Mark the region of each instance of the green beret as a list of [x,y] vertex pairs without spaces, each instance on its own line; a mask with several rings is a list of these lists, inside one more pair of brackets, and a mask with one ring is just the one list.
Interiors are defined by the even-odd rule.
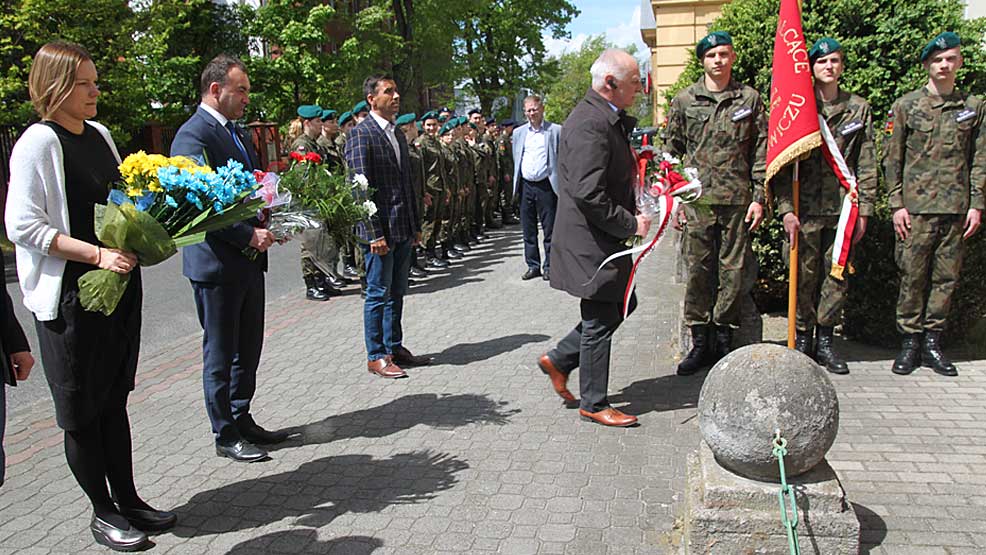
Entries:
[[959,36],[953,32],[944,32],[938,35],[923,48],[920,55],[920,61],[923,62],[933,54],[939,51],[950,49],[961,45],[961,41]]
[[841,44],[836,40],[829,37],[823,37],[814,43],[808,52],[810,64],[813,65],[817,59],[828,55],[834,52],[841,50]]
[[466,123],[473,129],[476,130],[478,130],[478,126],[474,123],[470,121]]
[[453,125],[451,121],[449,121],[444,124],[441,128],[439,133],[440,135],[444,135],[448,133],[454,129],[455,125]]
[[423,132],[423,125],[421,121],[418,121],[414,123],[417,130],[419,133]]
[[363,112],[368,112],[370,111],[368,103],[364,100],[359,102],[353,107],[351,111],[353,115]]
[[302,105],[297,108],[297,115],[304,119],[309,119],[320,118],[322,114],[322,108],[316,105]]
[[711,49],[719,46],[728,45],[732,45],[732,39],[729,33],[725,31],[716,31],[711,33],[699,41],[696,47],[696,55],[699,60],[703,58],[706,52]]
[[353,116],[351,112],[347,111],[343,113],[339,117],[338,121],[339,125],[342,125],[346,123],[353,118]]
[[323,109],[321,115],[322,122],[333,118],[337,115],[337,111],[329,109]]
[[425,113],[419,118],[419,121],[423,122],[429,119],[439,119],[438,114],[436,111],[432,110]]
[[414,122],[416,118],[416,113],[407,113],[397,117],[395,121],[395,125],[398,126],[409,124]]
[[463,116],[459,116],[456,118],[457,124],[458,126],[462,126],[468,124],[466,123],[470,123],[467,117]]
[[448,116],[439,116],[438,119],[439,123],[445,124],[449,120]]

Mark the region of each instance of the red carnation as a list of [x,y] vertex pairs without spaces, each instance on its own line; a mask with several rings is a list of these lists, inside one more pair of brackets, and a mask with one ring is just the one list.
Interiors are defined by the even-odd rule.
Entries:
[[667,172],[673,170],[673,165],[669,162],[666,160],[660,162],[659,167],[660,171],[665,172]]
[[254,173],[255,180],[259,182],[263,180],[265,177],[267,172],[266,172],[259,170],[255,170]]
[[655,155],[654,154],[653,150],[646,150],[648,151],[643,151],[639,153],[639,158],[646,160],[649,162],[653,160]]
[[322,162],[322,157],[318,154],[314,152],[310,152],[305,155],[305,160],[318,164]]
[[687,183],[686,179],[678,173],[671,170],[668,174],[668,179],[671,185],[673,186],[677,185],[681,183]]
[[299,152],[295,151],[290,153],[290,157],[297,162],[300,162],[305,160],[305,155]]

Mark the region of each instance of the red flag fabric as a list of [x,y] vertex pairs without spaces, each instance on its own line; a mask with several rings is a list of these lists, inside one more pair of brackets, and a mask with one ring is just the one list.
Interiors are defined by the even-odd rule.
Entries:
[[773,55],[768,142],[767,149],[767,183],[784,166],[822,144],[819,123],[813,88],[812,71],[804,38],[801,20],[800,0],[781,0]]

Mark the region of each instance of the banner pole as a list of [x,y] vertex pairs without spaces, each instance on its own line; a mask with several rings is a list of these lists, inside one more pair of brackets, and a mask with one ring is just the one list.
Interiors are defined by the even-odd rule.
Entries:
[[[795,234],[791,244],[789,276],[788,321],[788,329],[787,346],[790,350],[795,348],[796,328],[796,319],[797,299],[798,281],[799,239],[800,231]],[[799,195],[799,161],[795,161],[793,168],[792,188],[793,196],[793,213],[800,220],[800,215],[799,206],[800,202]]]

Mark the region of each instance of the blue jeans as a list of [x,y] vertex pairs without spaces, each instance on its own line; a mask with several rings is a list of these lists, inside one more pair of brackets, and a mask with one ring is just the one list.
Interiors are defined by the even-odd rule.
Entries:
[[393,353],[393,348],[401,346],[403,337],[401,321],[403,309],[403,299],[408,287],[408,274],[410,266],[412,250],[412,240],[406,240],[395,244],[388,242],[390,249],[386,255],[372,254],[368,245],[360,245],[364,252],[367,287],[364,308],[364,338],[369,361],[375,361]]

